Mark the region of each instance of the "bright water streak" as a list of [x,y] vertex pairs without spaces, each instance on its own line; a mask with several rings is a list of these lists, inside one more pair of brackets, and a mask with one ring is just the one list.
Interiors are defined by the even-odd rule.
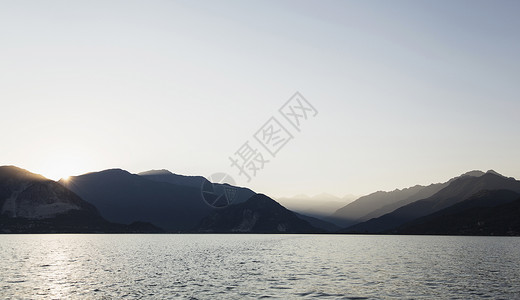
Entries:
[[254,298],[318,298],[322,299],[379,298],[503,298],[507,299],[520,298],[520,238],[494,237],[385,236],[297,235],[0,235],[0,298],[64,299],[141,298],[231,299]]

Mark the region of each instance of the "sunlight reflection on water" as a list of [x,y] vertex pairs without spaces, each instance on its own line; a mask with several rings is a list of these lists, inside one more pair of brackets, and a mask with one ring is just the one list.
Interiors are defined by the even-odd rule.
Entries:
[[384,236],[294,235],[0,235],[0,297],[5,298],[140,298],[174,298],[211,299],[224,297],[228,299],[269,297],[290,298],[369,298],[466,298],[484,297],[512,299],[520,297],[520,238],[494,237]]

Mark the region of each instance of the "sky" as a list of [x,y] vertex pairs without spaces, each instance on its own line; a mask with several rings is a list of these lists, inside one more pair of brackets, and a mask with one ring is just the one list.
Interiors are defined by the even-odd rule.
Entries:
[[[154,169],[167,169],[177,174],[209,176],[219,172],[231,174],[237,184],[275,197],[328,192],[338,196],[367,193],[445,181],[467,171],[493,169],[505,175],[520,178],[520,146],[518,113],[520,109],[520,1],[279,1],[6,1],[0,0],[0,165],[15,165],[54,179],[112,168],[121,168],[133,173]],[[276,119],[283,130],[293,136],[272,156],[254,136],[272,118]],[[278,110],[296,93],[300,93],[314,109],[296,130]],[[245,142],[266,161],[249,181],[230,160],[238,158]]]

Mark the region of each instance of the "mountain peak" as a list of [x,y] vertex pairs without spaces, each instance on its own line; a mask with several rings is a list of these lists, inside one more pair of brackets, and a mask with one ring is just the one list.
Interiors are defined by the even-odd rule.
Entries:
[[1,214],[10,218],[21,218],[34,220],[39,219],[47,219],[75,211],[83,212],[87,215],[93,217],[98,217],[98,211],[91,205],[72,192],[56,182],[45,177],[14,166],[4,166],[0,168],[0,206]]
[[137,175],[143,176],[158,175],[171,175],[175,174],[166,169],[162,169],[158,170],[153,169],[151,170],[150,170],[138,173]]
[[485,174],[483,171],[477,170],[473,170],[462,174],[460,177],[467,176],[475,177],[479,177]]
[[489,170],[485,173],[488,174],[492,174],[503,177],[506,177],[501,174],[491,169],[492,170]]
[[[108,174],[131,174],[131,173],[125,170],[118,168],[113,168],[111,169],[107,169],[99,172],[99,173]],[[95,171],[94,173],[96,173]]]
[[455,181],[461,178],[470,177],[480,177],[486,174],[486,173],[480,170],[473,170],[464,173],[447,181],[447,183],[450,183]]
[[0,177],[23,179],[38,180],[47,180],[51,180],[41,175],[33,173],[29,171],[15,166],[10,165],[8,166],[0,166]]
[[318,233],[323,231],[314,227],[305,220],[301,219],[295,214],[264,194],[255,194],[245,202],[230,205],[223,209],[214,211],[211,215],[203,219],[200,223],[196,231],[200,232],[227,233]]

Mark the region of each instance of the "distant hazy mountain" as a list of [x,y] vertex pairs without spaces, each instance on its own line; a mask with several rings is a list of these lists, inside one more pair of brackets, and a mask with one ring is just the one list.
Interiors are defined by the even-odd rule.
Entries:
[[343,226],[347,226],[365,221],[373,217],[377,217],[386,213],[390,212],[403,205],[428,197],[432,195],[444,187],[444,184],[439,183],[428,186],[424,186],[416,185],[416,186],[400,190],[398,189],[390,192],[380,191],[361,197],[353,202],[335,211],[330,217],[330,219]]
[[[429,215],[416,219],[401,226],[391,233],[404,234],[428,234],[461,235],[469,234],[474,235],[520,235],[520,194],[509,190],[494,190],[492,191],[484,190],[459,203]],[[518,202],[514,204],[509,204],[515,201]]]
[[182,231],[190,229],[197,225],[202,218],[208,215],[213,210],[202,199],[200,188],[150,180],[144,176],[136,175],[120,169],[113,169],[71,177],[65,181],[61,179],[60,183],[67,187],[98,208],[104,218],[112,222],[128,224],[136,221],[149,222],[168,231]]
[[413,220],[438,211],[460,202],[483,190],[498,190],[502,189],[516,192],[520,192],[520,182],[512,178],[507,178],[492,171],[479,177],[467,176],[463,176],[454,180],[450,181],[449,185],[444,188],[430,197],[408,204],[380,217],[369,220],[352,226],[345,229],[345,232],[367,232],[374,233],[387,231]]
[[464,177],[478,177],[486,174],[481,171],[471,171],[451,179],[448,182],[432,184],[427,186],[418,185],[408,188],[402,189],[398,189],[388,192],[380,191],[361,197],[355,201],[339,209],[330,216],[329,220],[333,220],[338,224],[345,226],[349,226],[382,216],[393,211],[398,208],[422,199],[428,198],[447,186],[454,180]]
[[342,198],[341,198],[325,193],[311,197],[304,195],[299,195],[292,197],[277,198],[276,201],[283,205],[285,207],[293,211],[324,220],[338,209],[346,205],[354,200],[357,196],[348,195]]
[[223,209],[216,210],[209,216],[202,221],[196,230],[197,232],[220,233],[317,233],[324,231],[314,227],[307,222],[301,219],[293,212],[280,205],[280,204],[266,196],[261,194],[256,194],[245,202],[231,205]]
[[0,232],[5,233],[76,233],[99,232],[159,232],[159,229],[144,223],[135,223],[130,226],[111,223],[102,218],[95,207],[68,189],[57,183],[44,177],[13,166],[1,166],[0,171]]
[[414,202],[418,200],[427,198],[433,195],[449,184],[450,183],[438,183],[436,184],[432,184],[428,186],[423,187],[411,195],[401,200],[394,202],[392,202],[361,217],[355,221],[360,222],[366,221],[380,216],[393,211],[398,208],[403,206]]

